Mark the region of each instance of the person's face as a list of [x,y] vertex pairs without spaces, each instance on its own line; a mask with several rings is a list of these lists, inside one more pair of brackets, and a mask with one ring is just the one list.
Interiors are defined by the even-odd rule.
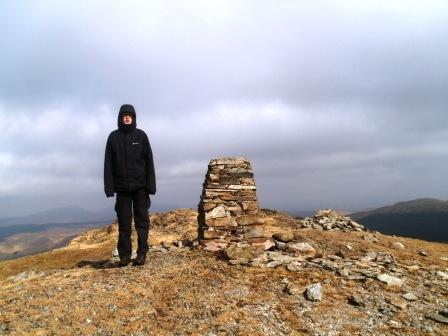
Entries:
[[127,125],[131,124],[132,122],[132,116],[128,114],[125,114],[123,117],[123,123]]

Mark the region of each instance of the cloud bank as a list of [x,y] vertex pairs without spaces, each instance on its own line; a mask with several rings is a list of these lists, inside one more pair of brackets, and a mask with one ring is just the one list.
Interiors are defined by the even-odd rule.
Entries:
[[7,52],[0,62],[0,217],[71,204],[93,209],[113,205],[103,194],[102,172],[105,142],[109,132],[116,128],[116,117],[120,104],[133,103],[137,111],[137,125],[148,133],[155,156],[158,192],[153,201],[154,207],[196,206],[209,159],[219,156],[247,156],[253,164],[261,206],[293,211],[327,206],[352,210],[420,197],[448,198],[444,185],[448,161],[447,100],[448,75],[447,4],[442,1],[416,2],[328,1],[309,4],[292,1],[196,1],[192,2],[98,1],[69,4],[53,1],[0,3],[0,46]]

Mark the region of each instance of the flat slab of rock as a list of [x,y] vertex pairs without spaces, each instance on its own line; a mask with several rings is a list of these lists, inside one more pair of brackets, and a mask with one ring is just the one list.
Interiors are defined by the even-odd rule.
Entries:
[[242,157],[235,157],[231,158],[220,158],[212,159],[209,164],[212,165],[233,165],[248,164],[249,162],[246,158]]
[[427,314],[426,317],[427,318],[440,323],[447,324],[448,324],[448,318],[443,316],[443,315],[436,313],[430,313],[432,314]]
[[378,280],[382,282],[387,284],[389,286],[393,286],[402,287],[404,283],[404,280],[387,274],[379,274],[377,277]]
[[309,243],[303,242],[299,242],[295,243],[288,243],[286,247],[287,251],[306,258],[312,258],[316,255],[316,251]]
[[290,283],[288,284],[287,284],[284,290],[288,294],[296,296],[301,295],[304,293],[304,288],[300,286]]
[[215,251],[219,251],[226,247],[226,244],[223,244],[216,241],[211,241],[204,243],[204,250],[212,252]]
[[394,297],[386,299],[386,303],[387,302],[399,309],[403,310],[406,309],[407,305],[407,303],[401,299],[396,297]]

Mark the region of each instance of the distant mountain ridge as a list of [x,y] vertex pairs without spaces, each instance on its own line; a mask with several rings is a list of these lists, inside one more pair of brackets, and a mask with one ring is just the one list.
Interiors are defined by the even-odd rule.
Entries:
[[[111,221],[117,217],[112,203],[108,206],[94,211],[90,211],[77,206],[68,206],[51,209],[24,216],[13,216],[0,218],[0,228],[15,225],[30,225],[53,224],[76,223],[83,223],[103,221]],[[153,204],[149,210],[150,212],[161,211],[167,211],[174,208],[179,208],[183,207],[178,205],[158,204]]]
[[0,219],[0,227],[15,225],[34,225],[60,223],[58,224],[69,223],[86,222],[108,220],[112,220],[114,217],[112,213],[109,215],[104,212],[94,212],[75,206],[67,206],[43,211],[30,215],[13,217]]
[[419,199],[408,201],[399,202],[392,205],[382,207],[375,209],[357,212],[350,215],[352,218],[357,219],[364,217],[370,216],[374,214],[403,214],[408,213],[431,212],[448,212],[448,201],[431,198],[426,198],[422,199]]
[[376,230],[383,233],[402,236],[422,239],[430,241],[448,242],[448,201],[430,198],[424,198],[403,202],[399,202],[395,204],[371,210],[357,212],[349,215],[354,219],[372,230]]

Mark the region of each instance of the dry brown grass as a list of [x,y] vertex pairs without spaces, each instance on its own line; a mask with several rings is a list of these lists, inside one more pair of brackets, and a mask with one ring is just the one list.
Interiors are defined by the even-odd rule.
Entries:
[[76,266],[77,263],[83,260],[103,260],[109,258],[112,250],[115,244],[110,242],[101,246],[97,246],[90,249],[76,250],[59,249],[35,255],[23,257],[15,260],[0,261],[0,281],[5,279],[10,276],[17,274],[21,272],[31,270],[38,271],[42,271],[54,269],[70,269]]

